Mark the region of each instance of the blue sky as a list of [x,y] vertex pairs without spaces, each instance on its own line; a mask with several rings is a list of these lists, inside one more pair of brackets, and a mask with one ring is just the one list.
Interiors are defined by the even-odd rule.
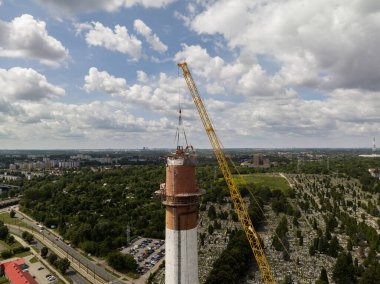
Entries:
[[82,1],[58,0],[11,1],[3,0],[0,5],[0,87],[3,91],[0,100],[0,148],[15,148],[112,148],[173,147],[179,102],[183,109],[184,123],[191,142],[196,148],[210,148],[207,139],[176,63],[185,59],[188,63],[220,137],[226,147],[370,147],[373,136],[378,135],[380,124],[380,83],[378,48],[380,41],[380,5],[378,1],[348,1],[338,0],[313,2],[301,0],[271,0],[249,1],[217,0],[201,1],[149,0],[86,0]]

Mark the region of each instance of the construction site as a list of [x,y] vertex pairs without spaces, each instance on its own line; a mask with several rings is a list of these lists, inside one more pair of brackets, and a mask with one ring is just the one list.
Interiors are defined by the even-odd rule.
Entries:
[[[197,229],[198,223],[197,216],[198,214],[197,209],[202,191],[198,188],[195,177],[195,158],[192,154],[193,149],[191,145],[178,145],[179,137],[175,154],[167,158],[166,173],[166,183],[162,185],[160,189],[163,203],[166,207],[166,230],[165,234],[166,242],[165,283],[169,284],[180,283],[199,283],[198,268],[198,252]],[[220,167],[231,194],[235,210],[241,222],[253,252],[254,253],[265,283],[274,283],[275,281],[268,264],[258,236],[253,226],[244,201],[235,183],[226,158],[222,150],[221,142],[215,132],[213,127],[198,91],[197,87],[185,62],[177,64],[181,69],[194,102],[196,106],[206,132],[209,138]],[[187,143],[185,131],[182,127],[181,109],[180,111],[179,126],[177,130],[177,135],[183,135]]]
[[[202,205],[201,212],[198,208],[205,190],[199,189],[195,176],[196,159],[192,146],[188,145],[180,111],[177,133],[177,151],[167,158],[166,169],[166,181],[157,192],[166,208],[166,245],[165,266],[152,274],[151,283],[214,283],[209,274],[215,274],[217,264],[225,254],[225,249],[231,246],[230,233],[242,229],[254,259],[244,273],[243,283],[313,283],[317,280],[321,283],[333,283],[339,273],[334,266],[336,257],[347,247],[356,255],[355,262],[358,266],[365,261],[367,255],[363,251],[363,244],[355,246],[345,230],[345,220],[329,216],[329,206],[340,200],[334,198],[331,203],[318,194],[329,196],[336,186],[341,186],[346,193],[346,198],[350,198],[350,192],[362,196],[360,184],[355,181],[349,182],[343,178],[313,175],[308,176],[276,174],[272,177],[286,180],[290,191],[279,203],[279,209],[268,203],[259,203],[257,198],[251,193],[251,198],[243,197],[239,191],[236,181],[241,185],[247,185],[234,163],[224,155],[222,144],[215,132],[186,63],[177,64],[181,69],[218,162],[219,168],[228,187],[230,195],[217,204],[207,202]],[[263,218],[257,230],[250,218]],[[375,226],[376,219],[368,213],[368,216],[362,215],[363,220],[372,219],[371,226]],[[224,279],[219,274],[219,283],[229,283],[228,277]],[[259,210],[257,216],[251,213],[251,206]],[[179,145],[181,133],[184,137],[185,145]],[[343,203],[339,208],[345,210],[350,203]],[[259,165],[258,155],[254,155],[254,164]],[[330,184],[324,184],[327,180],[332,180]],[[320,183],[316,189],[315,183]],[[336,223],[335,228],[330,223]]]
[[380,284],[380,152],[379,148],[380,112],[380,55],[380,0],[327,1],[277,0],[236,1],[232,0],[83,0],[0,0],[0,284],[231,284]]
[[[186,62],[179,65],[212,149],[202,153],[193,147],[188,138],[183,121],[183,110],[179,107],[174,150],[156,153],[143,149],[144,158],[128,155],[126,160],[121,155],[114,159],[127,161],[126,165],[104,166],[76,169],[62,177],[51,176],[30,182],[24,195],[13,198],[20,191],[20,187],[4,185],[3,196],[13,197],[3,204],[2,221],[16,237],[29,239],[33,255],[27,255],[25,260],[39,257],[43,265],[31,265],[31,278],[44,276],[46,281],[69,278],[72,283],[131,283],[166,284],[277,283],[361,283],[378,283],[380,236],[380,203],[377,159],[368,159],[355,153],[348,157],[346,151],[336,152],[275,150],[267,151],[226,150],[216,133]],[[8,235],[2,243],[2,256],[9,257],[13,252]],[[54,263],[68,263],[67,272],[56,272],[53,264],[56,257],[62,258]],[[38,253],[45,245],[49,251],[46,262]],[[64,213],[67,222],[59,222]],[[376,155],[375,142],[371,154]],[[152,164],[146,164],[149,157]],[[305,158],[300,162],[300,155]]]

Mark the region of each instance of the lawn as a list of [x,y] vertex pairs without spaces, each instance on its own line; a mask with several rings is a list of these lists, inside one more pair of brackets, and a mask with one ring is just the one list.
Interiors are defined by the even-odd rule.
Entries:
[[15,240],[15,242],[11,245],[7,244],[5,241],[1,240],[0,241],[0,251],[14,249],[12,248],[19,247],[20,245],[20,243]]
[[1,277],[0,278],[0,284],[5,284],[9,283],[8,279],[4,276],[3,276]]
[[[245,175],[241,175],[244,179],[247,184],[253,184],[259,187],[267,187],[271,190],[273,190],[278,189],[282,191],[287,192],[291,189],[286,179],[279,176],[268,175],[264,174],[247,174]],[[237,177],[239,176],[234,176],[235,181],[238,186],[245,183],[241,180]]]
[[28,251],[24,252],[18,253],[12,256],[13,257],[15,257],[22,258],[32,254],[30,251]]
[[5,212],[4,213],[0,213],[0,220],[4,222],[6,224],[16,225],[22,227],[28,227],[28,226],[17,218],[11,218],[9,214],[10,213]]
[[30,263],[37,263],[39,261],[35,255],[34,257],[30,259]]

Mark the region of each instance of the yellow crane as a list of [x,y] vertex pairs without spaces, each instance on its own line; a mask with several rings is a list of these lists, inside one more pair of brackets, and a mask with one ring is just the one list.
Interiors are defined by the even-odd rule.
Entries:
[[229,189],[232,200],[237,214],[242,224],[244,230],[261,272],[264,283],[276,283],[261,245],[259,237],[254,228],[246,207],[243,199],[236,185],[231,172],[225,156],[222,150],[222,146],[217,135],[216,134],[207,112],[201,98],[196,85],[189,70],[186,62],[178,63],[178,65],[181,69],[194,102],[212,146],[219,165]]

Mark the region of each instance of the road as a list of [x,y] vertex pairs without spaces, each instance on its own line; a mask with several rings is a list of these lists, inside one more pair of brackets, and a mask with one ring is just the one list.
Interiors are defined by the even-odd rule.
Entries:
[[[74,284],[91,284],[91,283],[73,269],[70,267],[67,271],[66,273],[72,280]],[[8,227],[11,233],[17,235],[21,237],[21,231],[10,226]],[[45,246],[40,242],[38,240],[34,240],[36,241],[35,246],[37,248],[40,250]],[[1,210],[0,208],[0,212],[4,212],[8,213],[7,208],[2,208]],[[16,212],[16,216],[20,219],[20,214],[17,214]]]
[[[55,246],[65,252],[67,258],[74,264],[94,277],[93,282],[99,282],[98,276],[105,280],[104,282],[118,284],[123,284],[127,282],[120,280],[105,270],[104,268],[97,265],[87,258],[82,255],[74,249],[48,232],[44,230],[39,233],[42,237],[42,238],[47,240],[46,245],[50,248]],[[33,228],[38,232],[40,229],[35,222],[31,221],[23,215],[17,210],[16,216],[17,218],[28,225]]]
[[[92,284],[89,282],[73,269],[71,267],[67,270],[66,275],[70,277],[75,284]],[[35,245],[40,252],[43,246],[44,248],[44,245],[42,244],[37,240],[35,244]],[[10,231],[13,233],[16,233],[13,231],[18,231],[10,227]]]

